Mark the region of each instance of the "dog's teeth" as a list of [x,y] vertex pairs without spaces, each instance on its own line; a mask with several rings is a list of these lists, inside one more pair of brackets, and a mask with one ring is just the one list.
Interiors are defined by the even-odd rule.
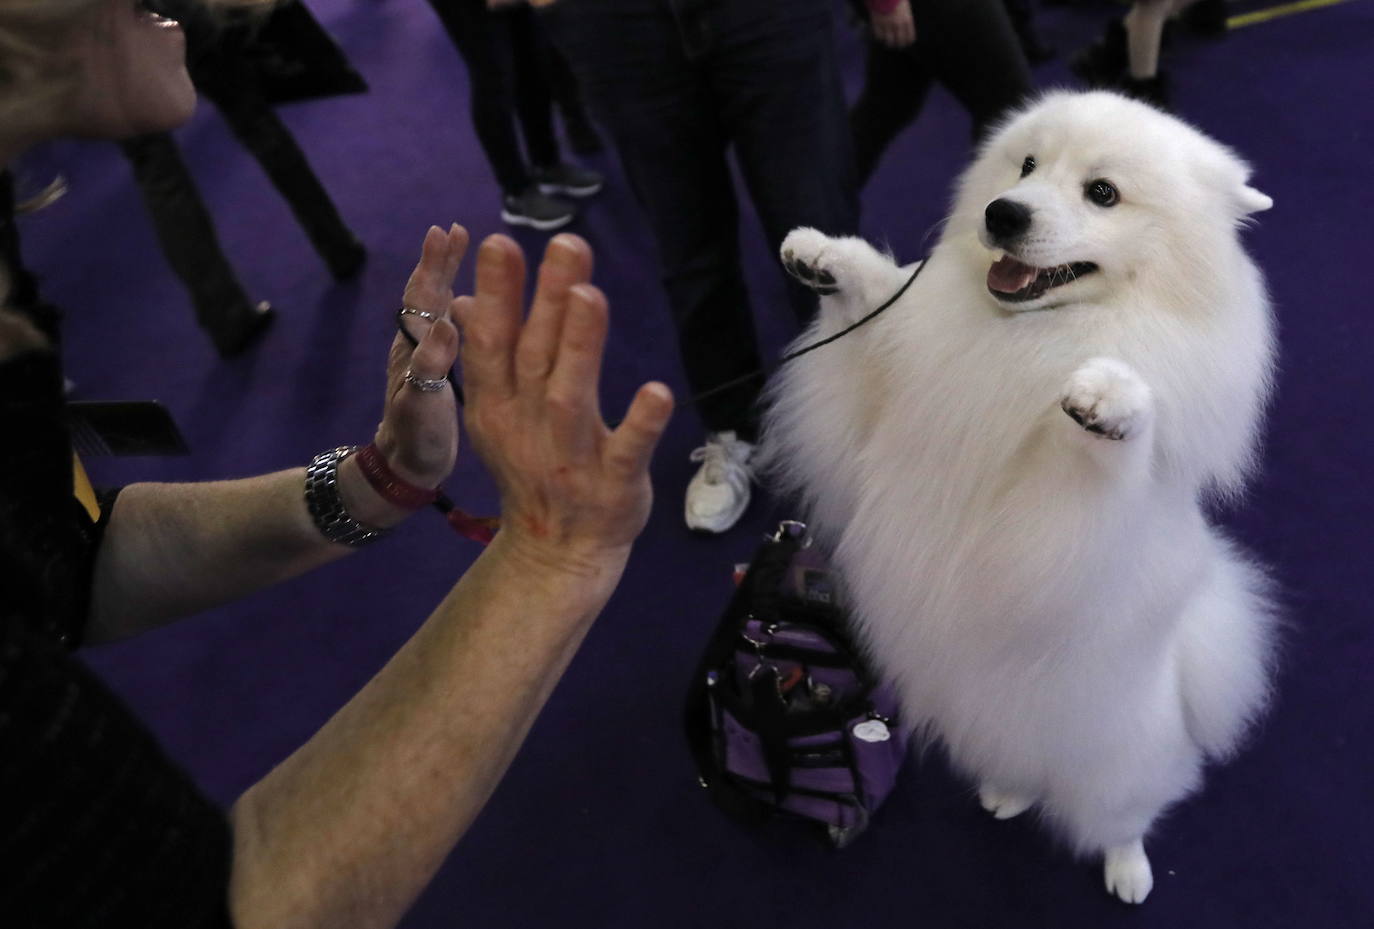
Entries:
[[1002,260],[1007,254],[1005,250],[1001,249],[994,249],[992,252],[992,256],[994,263]]

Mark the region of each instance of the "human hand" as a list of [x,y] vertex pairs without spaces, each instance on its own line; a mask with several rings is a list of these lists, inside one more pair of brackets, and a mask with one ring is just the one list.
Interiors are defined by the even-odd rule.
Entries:
[[892,48],[902,48],[910,45],[916,40],[916,29],[909,0],[901,0],[892,10],[886,13],[871,11],[871,25],[875,38],[881,43]]
[[435,315],[433,323],[416,316],[407,316],[407,328],[420,339],[416,346],[399,333],[393,340],[388,359],[386,397],[383,416],[373,440],[390,467],[407,482],[426,488],[436,487],[449,475],[457,458],[458,426],[455,396],[451,385],[434,392],[423,392],[404,380],[408,370],[420,379],[445,379],[458,354],[458,332],[449,315],[453,301],[452,284],[468,244],[468,232],[454,223],[446,234],[435,225],[428,230],[422,248],[422,255],[404,290],[402,304]]
[[462,329],[462,363],[466,395],[465,420],[475,448],[495,478],[502,497],[502,528],[497,540],[550,568],[579,574],[602,573],[608,565],[618,569],[647,520],[653,498],[647,465],[672,412],[673,398],[666,385],[651,382],[640,387],[619,427],[608,430],[599,411],[598,382],[609,315],[604,295],[589,283],[593,259],[590,247],[579,237],[563,234],[552,239],[546,250],[527,320],[521,320],[526,263],[518,244],[501,234],[486,238],[478,252],[475,296],[458,298],[453,305]]

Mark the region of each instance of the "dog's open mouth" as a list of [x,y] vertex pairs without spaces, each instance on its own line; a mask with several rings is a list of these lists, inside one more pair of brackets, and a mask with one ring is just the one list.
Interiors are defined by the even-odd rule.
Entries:
[[1001,301],[1020,302],[1036,299],[1052,288],[1071,282],[1098,270],[1097,265],[1091,262],[1078,262],[1047,268],[1037,268],[1006,255],[990,266],[987,278],[988,290]]

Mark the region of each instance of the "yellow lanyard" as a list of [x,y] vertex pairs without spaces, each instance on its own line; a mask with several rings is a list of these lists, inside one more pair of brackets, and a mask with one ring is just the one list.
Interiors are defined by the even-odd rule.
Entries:
[[72,460],[74,495],[86,510],[93,522],[98,522],[100,517],[100,508],[93,488],[79,457],[74,452]]

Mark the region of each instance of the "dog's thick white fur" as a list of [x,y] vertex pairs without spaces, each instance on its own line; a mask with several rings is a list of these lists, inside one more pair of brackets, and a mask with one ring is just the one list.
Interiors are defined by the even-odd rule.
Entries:
[[[1198,787],[1204,762],[1231,754],[1266,701],[1274,624],[1264,573],[1207,521],[1205,505],[1238,492],[1252,468],[1272,370],[1272,318],[1261,276],[1238,242],[1244,217],[1272,202],[1247,184],[1249,168],[1226,148],[1169,115],[1111,93],[1051,93],[1002,125],[961,180],[944,233],[915,282],[891,309],[845,337],[785,366],[770,386],[763,462],[784,488],[800,494],[845,583],[861,636],[882,673],[899,688],[908,726],[945,744],[955,767],[976,780],[983,805],[1000,818],[1034,807],[1077,852],[1104,856],[1107,888],[1129,903],[1143,901],[1153,882],[1142,839],[1163,810]],[[781,246],[789,270],[824,293],[818,318],[795,346],[838,332],[900,289],[911,272],[863,241],[799,228]],[[990,221],[988,206],[998,200],[1020,205],[1025,224]]]

